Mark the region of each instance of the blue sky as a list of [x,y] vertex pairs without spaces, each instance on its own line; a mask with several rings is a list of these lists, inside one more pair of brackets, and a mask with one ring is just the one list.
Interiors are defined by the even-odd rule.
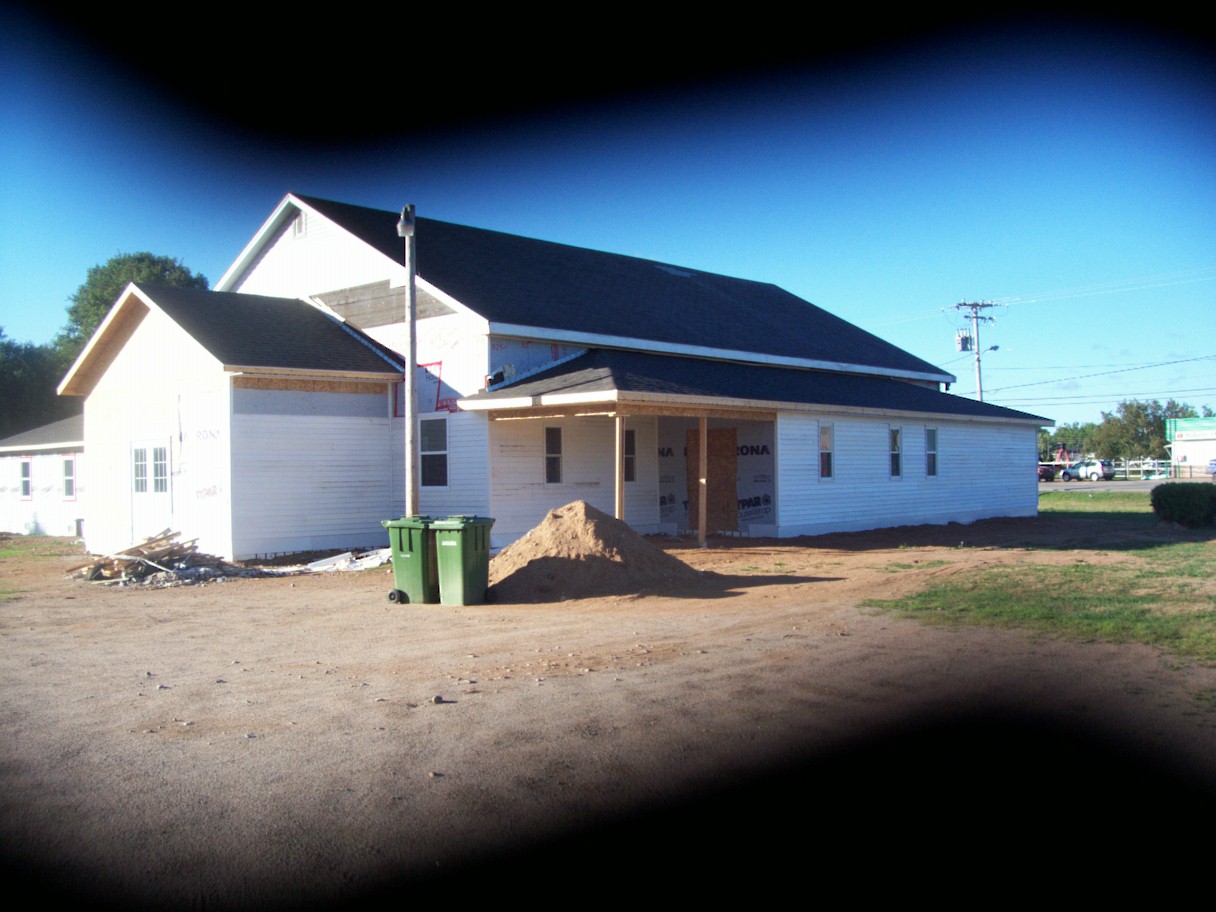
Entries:
[[[364,63],[300,52],[301,42],[268,39],[224,50],[222,29],[207,32],[208,53],[151,53],[148,26],[121,49],[55,22],[5,14],[0,46],[0,326],[11,339],[48,342],[65,323],[67,299],[92,266],[119,252],[145,250],[175,257],[215,282],[287,191],[396,210],[412,201],[423,215],[773,282],[958,375],[954,393],[974,395],[973,361],[955,350],[959,300],[992,300],[996,322],[983,326],[985,400],[1066,422],[1094,420],[1127,397],[1216,405],[1216,59],[1211,50],[1156,21],[934,22],[913,32],[850,36],[797,53],[792,40],[774,42],[772,55],[719,54],[739,66],[712,65],[713,54],[687,51],[657,68],[640,63],[655,45],[566,50],[556,61],[537,60],[545,45],[530,44],[531,68],[468,65],[447,52],[423,52],[409,87],[362,78]],[[398,55],[370,66],[378,78],[405,69]],[[186,61],[205,63],[206,75],[181,76]],[[319,89],[320,69],[342,74]]]

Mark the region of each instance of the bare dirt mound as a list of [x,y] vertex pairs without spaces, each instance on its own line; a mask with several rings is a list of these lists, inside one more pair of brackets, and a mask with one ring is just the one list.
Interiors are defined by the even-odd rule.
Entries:
[[492,598],[500,602],[531,603],[649,592],[673,585],[691,586],[702,582],[703,574],[650,543],[620,521],[579,500],[549,512],[539,525],[495,556],[488,567]]

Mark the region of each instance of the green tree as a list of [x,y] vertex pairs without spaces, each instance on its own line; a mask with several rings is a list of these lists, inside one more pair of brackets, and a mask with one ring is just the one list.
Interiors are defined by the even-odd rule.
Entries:
[[73,360],[101,322],[128,283],[137,282],[191,288],[208,289],[210,284],[203,274],[191,272],[180,260],[145,252],[117,254],[104,263],[89,269],[85,281],[69,299],[68,323],[56,341],[56,346]]
[[1104,412],[1095,439],[1095,449],[1101,458],[1167,458],[1165,424],[1167,419],[1198,417],[1198,412],[1189,405],[1170,399],[1163,405],[1158,401],[1125,400],[1119,404],[1113,413]]
[[[1053,433],[1045,434],[1041,429],[1039,443],[1041,459],[1051,460],[1057,447],[1062,444],[1071,452],[1084,455],[1094,451],[1098,424],[1091,422],[1083,423],[1075,422],[1059,425]],[[1044,436],[1047,436],[1047,447],[1044,446]]]
[[80,402],[61,399],[56,395],[56,387],[68,365],[60,351],[51,346],[22,343],[5,337],[0,327],[0,439],[79,413]]

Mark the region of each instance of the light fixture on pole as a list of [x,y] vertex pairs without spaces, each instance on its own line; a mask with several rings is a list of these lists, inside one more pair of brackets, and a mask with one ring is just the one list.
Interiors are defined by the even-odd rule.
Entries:
[[956,336],[956,343],[959,351],[973,350],[974,354],[977,400],[983,402],[983,393],[981,367],[981,355],[986,352],[999,350],[999,346],[992,346],[987,349],[981,349],[979,334],[979,325],[983,322],[994,322],[994,318],[981,315],[981,311],[1001,305],[989,301],[971,302],[961,301],[953,308],[960,311],[969,311],[972,332],[960,331]]
[[409,204],[403,207],[397,227],[398,236],[405,240],[404,263],[406,274],[405,297],[405,319],[407,334],[407,355],[403,387],[405,434],[405,516],[417,516],[419,512],[418,433],[416,383],[417,361],[416,326],[417,321],[414,204]]

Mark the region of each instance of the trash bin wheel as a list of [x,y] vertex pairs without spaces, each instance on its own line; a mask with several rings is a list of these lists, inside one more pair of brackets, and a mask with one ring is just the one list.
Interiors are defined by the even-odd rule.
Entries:
[[387,595],[388,600],[392,603],[398,603],[403,604],[408,603],[408,597],[405,592],[397,589],[390,589]]

